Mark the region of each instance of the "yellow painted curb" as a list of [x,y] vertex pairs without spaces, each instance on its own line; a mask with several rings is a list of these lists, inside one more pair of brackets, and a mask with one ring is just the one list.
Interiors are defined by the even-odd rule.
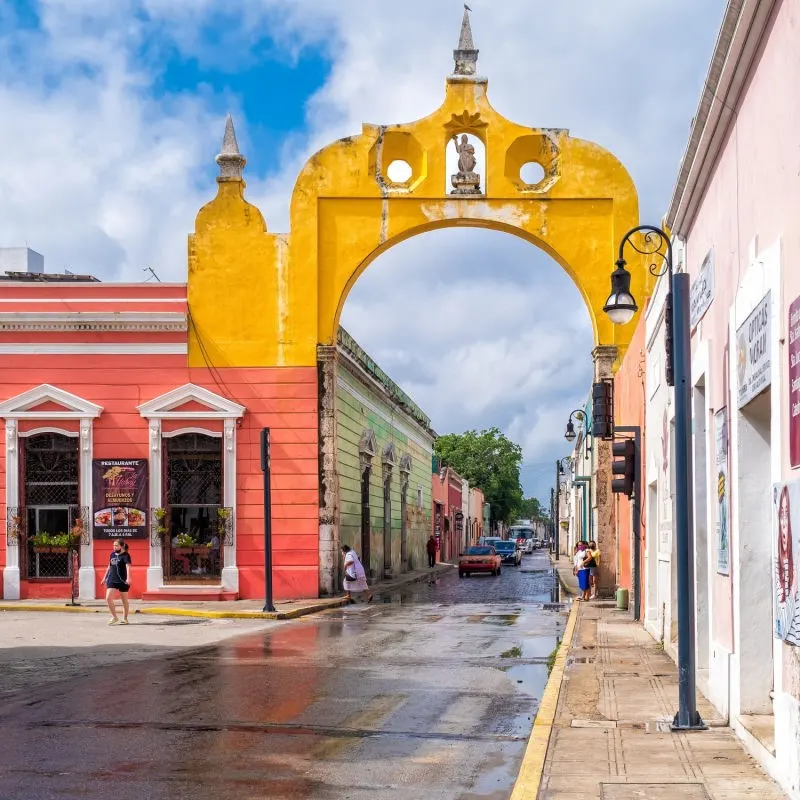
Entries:
[[80,613],[94,613],[103,610],[99,608],[80,606],[72,606],[66,603],[61,605],[6,604],[0,604],[0,611],[26,611],[57,612]]
[[536,800],[539,792],[550,737],[555,717],[568,654],[573,636],[578,612],[578,603],[573,603],[561,643],[555,657],[554,664],[544,691],[515,785],[510,800]]
[[[224,611],[167,607],[149,607],[134,609],[132,613],[139,614],[203,618],[212,619],[252,619],[285,620],[295,619],[307,615],[342,606],[346,603],[345,598],[338,598],[332,601],[298,608],[285,611],[269,612],[255,611]],[[0,611],[48,612],[99,613],[104,611],[104,607],[90,606],[48,605],[16,604],[0,604]]]

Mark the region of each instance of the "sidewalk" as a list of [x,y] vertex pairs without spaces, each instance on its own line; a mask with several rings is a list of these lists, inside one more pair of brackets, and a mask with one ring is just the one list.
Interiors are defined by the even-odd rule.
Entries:
[[[276,612],[263,612],[264,600],[214,601],[201,601],[147,602],[135,599],[131,601],[132,613],[165,616],[197,617],[212,619],[255,619],[288,620],[342,606],[347,602],[343,596],[328,598],[317,598],[280,602],[275,602]],[[85,613],[108,612],[105,600],[101,599],[82,601],[77,606],[70,606],[67,601],[49,599],[45,600],[0,600],[0,611],[23,611]],[[437,564],[434,570],[427,569],[410,572],[390,581],[385,581],[374,584],[373,588],[376,598],[392,593],[410,584],[426,580],[435,575],[454,569],[453,565],[443,562]]]
[[579,593],[577,577],[573,573],[573,565],[571,560],[565,556],[561,556],[556,559],[553,554],[550,554],[550,560],[556,572],[563,591],[568,595],[576,597]]
[[607,800],[665,800],[675,798],[730,800],[757,797],[761,800],[777,800],[786,796],[755,764],[734,734],[705,699],[698,696],[698,709],[709,731],[673,734],[668,727],[677,707],[677,668],[659,645],[625,612],[616,610],[612,602],[576,602],[538,714],[514,797],[529,800],[574,800],[592,798]]

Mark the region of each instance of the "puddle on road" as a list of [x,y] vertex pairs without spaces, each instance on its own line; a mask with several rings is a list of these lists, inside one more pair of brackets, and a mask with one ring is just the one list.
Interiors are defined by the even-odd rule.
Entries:
[[472,623],[479,623],[503,626],[510,626],[515,624],[521,614],[474,614],[467,617],[467,622]]

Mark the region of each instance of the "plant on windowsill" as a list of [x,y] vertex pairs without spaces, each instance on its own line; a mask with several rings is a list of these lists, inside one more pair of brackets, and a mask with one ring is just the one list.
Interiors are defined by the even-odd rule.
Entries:
[[[217,509],[217,514],[218,518],[217,525],[217,533],[220,543],[225,543],[227,538],[231,523],[231,509],[223,507]],[[211,543],[207,546],[211,547]]]
[[76,549],[80,546],[84,531],[84,524],[82,519],[78,517],[73,524],[69,534],[69,547]]
[[32,538],[34,552],[41,553],[67,553],[71,545],[72,539],[71,535],[66,533],[50,534],[39,530]]
[[177,535],[175,539],[175,546],[178,548],[192,548],[198,545],[197,540],[192,536],[186,532],[182,532]]
[[155,530],[156,536],[161,543],[164,539],[168,532],[168,529],[166,525],[166,518],[167,512],[165,508],[155,508],[153,512],[156,522]]

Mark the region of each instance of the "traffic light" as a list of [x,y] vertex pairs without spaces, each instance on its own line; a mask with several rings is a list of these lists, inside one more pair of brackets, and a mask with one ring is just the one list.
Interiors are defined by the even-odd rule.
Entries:
[[613,381],[605,380],[593,384],[592,393],[592,432],[594,436],[606,440],[613,440],[614,430],[614,414]]
[[612,465],[612,476],[621,476],[612,478],[611,487],[614,493],[624,494],[629,497],[633,494],[636,466],[636,446],[634,440],[630,438],[613,442],[612,447],[613,460]]

